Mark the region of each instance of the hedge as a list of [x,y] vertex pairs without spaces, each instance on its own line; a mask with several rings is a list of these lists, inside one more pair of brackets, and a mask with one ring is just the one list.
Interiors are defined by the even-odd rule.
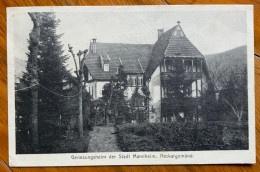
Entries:
[[[222,123],[201,123],[197,124],[192,122],[183,124],[179,123],[163,123],[149,124],[151,123],[143,124],[123,124],[118,127],[119,131],[117,135],[117,139],[118,145],[122,151],[130,152],[139,151],[167,151],[202,150],[207,150],[244,149],[248,149],[248,133],[245,132],[246,128],[241,129],[238,127],[233,126],[228,128],[229,132],[226,132],[227,126]],[[225,136],[226,140],[223,139]],[[240,136],[237,134],[240,133]]]

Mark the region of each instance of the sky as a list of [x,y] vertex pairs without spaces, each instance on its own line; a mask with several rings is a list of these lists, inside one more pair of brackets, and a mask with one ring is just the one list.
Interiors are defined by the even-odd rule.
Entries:
[[[239,46],[246,45],[247,39],[246,11],[215,11],[159,11],[127,12],[114,10],[109,12],[102,11],[96,12],[91,11],[79,12],[57,12],[56,15],[61,21],[57,29],[57,34],[63,34],[60,40],[64,46],[65,54],[69,54],[67,50],[67,45],[70,44],[74,47],[74,52],[76,53],[80,50],[88,49],[90,40],[96,38],[97,42],[116,43],[149,44],[154,44],[157,39],[157,30],[162,28],[166,31],[176,25],[178,21],[182,22],[180,24],[187,37],[199,50],[203,55],[219,53]],[[14,31],[15,57],[23,60],[27,60],[26,52],[28,52],[28,44],[29,34],[33,26],[32,22],[27,12],[22,12],[14,16]],[[74,69],[73,59],[71,57],[68,62],[68,69]]]

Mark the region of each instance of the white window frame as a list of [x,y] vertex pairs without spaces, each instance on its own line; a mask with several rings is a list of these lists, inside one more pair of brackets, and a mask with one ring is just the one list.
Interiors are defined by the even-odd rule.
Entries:
[[109,71],[109,64],[104,64],[104,71],[107,72]]
[[143,86],[143,76],[138,76],[138,80],[137,78],[138,82],[138,86]]

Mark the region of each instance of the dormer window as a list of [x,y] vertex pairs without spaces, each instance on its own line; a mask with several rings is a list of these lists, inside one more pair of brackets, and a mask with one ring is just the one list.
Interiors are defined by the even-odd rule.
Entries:
[[109,64],[104,64],[104,71],[107,72],[109,71]]
[[138,76],[138,86],[143,86],[143,77],[142,76]]
[[144,83],[143,79],[143,76],[141,75],[127,75],[127,82],[128,86],[143,86],[143,81]]
[[104,72],[108,72],[109,70],[110,57],[107,55],[103,55],[105,56],[100,55],[100,59],[102,68]]
[[131,76],[131,84],[132,86],[136,86],[137,84],[137,77],[135,76]]

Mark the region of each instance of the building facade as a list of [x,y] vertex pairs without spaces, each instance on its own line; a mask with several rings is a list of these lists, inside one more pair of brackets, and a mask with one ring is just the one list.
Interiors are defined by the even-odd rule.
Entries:
[[[136,87],[141,88],[145,86],[149,87],[151,99],[149,103],[149,122],[153,123],[160,122],[173,122],[178,119],[182,119],[186,120],[188,114],[192,120],[195,120],[196,109],[200,109],[200,98],[208,87],[210,79],[208,71],[204,57],[196,47],[189,41],[181,27],[179,21],[178,24],[164,33],[164,29],[158,29],[158,39],[154,45],[111,43],[100,43],[93,39],[90,44],[89,52],[85,60],[86,89],[95,101],[102,96],[102,92],[104,85],[110,82],[112,77],[116,76],[120,65],[124,65],[124,71],[127,75],[127,82],[128,86],[125,95],[129,100],[136,88]],[[174,100],[174,96],[170,82],[174,85],[178,78],[180,79],[181,74],[183,82],[182,80],[183,87],[181,91],[185,96],[187,98],[197,103],[196,108],[187,108],[177,113],[168,109],[169,106],[175,106],[176,103],[168,100]],[[177,62],[180,63],[183,70],[182,74],[178,73]],[[200,116],[197,120],[203,120]]]
[[[173,122],[178,120],[176,119],[187,120],[188,114],[192,121],[193,120],[203,120],[201,116],[197,118],[197,109],[201,108],[200,98],[204,91],[208,89],[209,81],[209,76],[204,56],[200,52],[188,39],[182,29],[179,21],[178,24],[164,33],[162,28],[158,30],[158,39],[154,45],[153,48],[148,66],[145,74],[151,95],[151,99],[149,107],[149,116],[150,122]],[[169,111],[169,108],[174,109],[178,101],[176,98],[176,103],[171,101],[175,99],[174,88],[169,84],[176,85],[174,82],[180,82],[182,89],[180,92],[184,95],[183,99],[195,102],[197,107],[193,108],[183,108],[183,111]],[[182,73],[179,72],[178,65],[181,66]],[[189,102],[183,102],[183,105],[177,105],[182,107]],[[181,79],[184,81],[177,81]]]
[[144,74],[147,67],[149,61],[149,57],[152,49],[152,45],[146,44],[133,44],[111,43],[104,43],[96,42],[96,39],[93,39],[90,44],[89,52],[85,60],[85,74],[86,88],[94,100],[96,100],[102,96],[102,92],[104,88],[104,85],[110,82],[112,77],[115,77],[118,73],[118,69],[120,65],[124,65],[124,71],[127,75],[127,81],[128,87],[125,93],[125,95],[129,100],[137,86],[139,89],[145,85],[144,78]]

